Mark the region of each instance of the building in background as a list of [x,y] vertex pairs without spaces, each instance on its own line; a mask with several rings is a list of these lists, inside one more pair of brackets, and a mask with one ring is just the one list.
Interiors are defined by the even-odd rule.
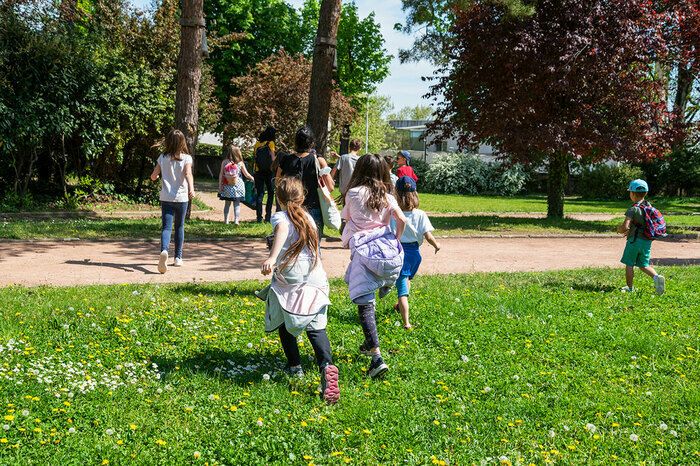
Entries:
[[[459,152],[457,141],[453,139],[447,140],[437,144],[426,141],[425,135],[427,130],[427,126],[432,120],[390,120],[389,125],[401,133],[401,149],[409,150],[414,158],[418,158],[430,162],[435,155],[450,153]],[[482,144],[473,152],[488,162],[496,161],[496,157],[493,148],[488,145]]]

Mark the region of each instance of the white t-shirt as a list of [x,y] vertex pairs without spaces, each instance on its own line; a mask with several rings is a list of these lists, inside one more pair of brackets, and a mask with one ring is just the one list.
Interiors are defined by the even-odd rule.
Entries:
[[[299,237],[298,233],[295,227],[291,222],[286,211],[278,211],[271,218],[271,224],[274,230],[278,224],[287,224],[289,229],[287,237],[277,258],[276,265],[279,266],[284,260],[284,256],[293,243],[297,241]],[[314,257],[308,247],[305,247],[297,258],[313,260]],[[306,213],[311,225],[315,225],[313,217],[310,214]]]
[[185,177],[185,166],[193,163],[191,155],[181,154],[181,160],[176,160],[170,156],[165,154],[161,154],[158,159],[158,164],[160,165],[162,182],[160,197],[160,201],[173,202],[186,202],[190,200],[188,194],[189,190],[188,182]]
[[351,179],[357,162],[360,157],[356,154],[350,153],[341,155],[341,156],[335,167],[339,174],[339,189],[341,194],[345,194],[349,185],[350,179]]
[[[417,242],[419,245],[423,243],[425,233],[435,231],[426,213],[419,209],[415,209],[412,211],[405,211],[403,212],[406,218],[406,227],[400,241],[403,243],[412,243]],[[392,218],[391,229],[396,232],[396,221]]]

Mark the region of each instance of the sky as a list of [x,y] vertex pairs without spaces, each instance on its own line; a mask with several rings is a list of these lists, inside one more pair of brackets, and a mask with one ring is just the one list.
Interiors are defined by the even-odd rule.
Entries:
[[[421,81],[421,76],[431,76],[434,70],[433,66],[427,62],[401,64],[398,58],[398,52],[401,47],[405,47],[412,43],[411,37],[393,29],[394,23],[404,23],[405,16],[401,8],[401,0],[356,0],[359,16],[365,17],[374,11],[376,20],[380,25],[385,41],[385,48],[394,58],[390,65],[390,76],[378,87],[376,94],[390,97],[397,111],[404,107],[412,107],[418,105],[429,105],[428,101],[421,98],[429,91],[429,83]],[[141,8],[146,8],[151,4],[151,0],[132,0],[134,5]],[[303,4],[303,0],[286,0],[291,6],[299,7]]]

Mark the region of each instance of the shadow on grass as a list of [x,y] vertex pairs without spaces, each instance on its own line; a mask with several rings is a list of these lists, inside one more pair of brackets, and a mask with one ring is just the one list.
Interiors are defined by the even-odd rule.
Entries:
[[433,217],[431,221],[436,230],[465,230],[487,232],[533,232],[550,230],[555,231],[564,231],[588,233],[610,233],[615,230],[608,222],[579,220],[570,218],[558,219],[503,217],[485,216]]
[[[257,301],[258,299],[255,295],[252,289],[240,287],[235,283],[231,284],[230,287],[214,284],[208,284],[190,283],[188,284],[175,285],[169,288],[170,291],[176,294],[191,295],[196,295],[201,294],[205,296],[213,296],[228,297],[232,298],[237,297],[246,297],[251,298]],[[255,288],[261,288],[265,285],[261,285]]]
[[665,266],[687,266],[700,265],[700,258],[696,259],[684,258],[656,258],[651,260],[652,265]]
[[282,353],[276,354],[268,351],[258,352],[245,352],[241,350],[226,351],[218,349],[208,349],[183,359],[168,358],[163,356],[154,356],[150,359],[156,364],[163,375],[161,380],[166,383],[169,377],[177,372],[188,371],[205,375],[209,377],[225,379],[242,386],[248,386],[252,383],[262,383],[262,375],[283,371],[287,360]]

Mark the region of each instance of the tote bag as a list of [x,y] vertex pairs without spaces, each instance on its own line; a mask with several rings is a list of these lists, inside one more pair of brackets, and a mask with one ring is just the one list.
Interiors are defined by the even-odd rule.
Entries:
[[314,153],[317,179],[318,183],[318,193],[320,208],[322,214],[324,226],[335,230],[339,230],[341,225],[341,216],[336,204],[327,186],[326,186],[320,173],[320,164],[316,155]]

